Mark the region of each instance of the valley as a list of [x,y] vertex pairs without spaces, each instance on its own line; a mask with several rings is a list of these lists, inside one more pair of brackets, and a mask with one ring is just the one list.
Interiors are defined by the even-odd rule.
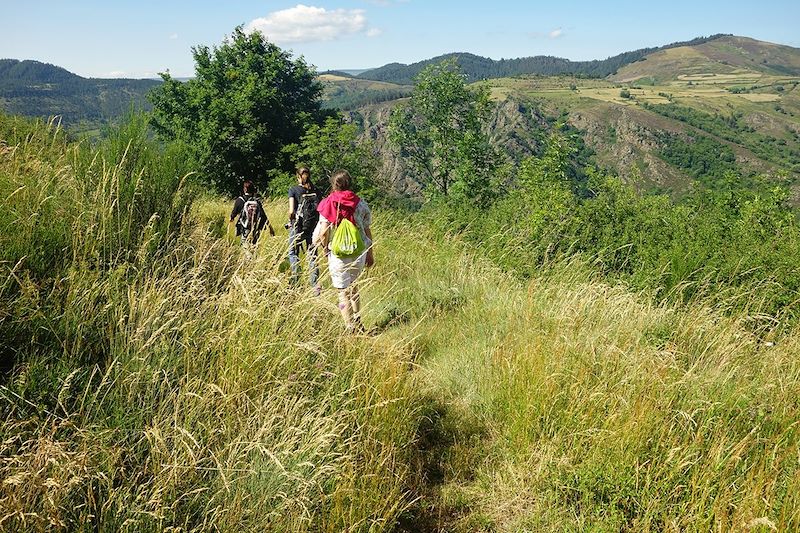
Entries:
[[[487,87],[497,105],[491,127],[493,142],[514,164],[539,153],[544,138],[564,123],[577,131],[592,154],[592,163],[616,174],[642,191],[665,192],[680,198],[697,181],[709,183],[723,175],[728,166],[704,160],[702,155],[685,158],[671,156],[676,151],[711,146],[714,152],[732,154],[732,162],[745,177],[762,176],[775,183],[791,187],[793,204],[800,204],[800,88],[800,49],[722,34],[652,49],[638,50],[593,63],[558,63],[552,58],[526,58],[500,63],[467,54],[451,55],[475,87]],[[145,94],[161,82],[153,80],[89,80],[48,64],[5,60],[0,71],[0,107],[9,112],[45,118],[56,115],[77,135],[99,136],[103,126],[133,109],[151,109]],[[432,60],[413,65],[391,65],[354,74],[332,71],[317,75],[323,89],[322,106],[341,111],[362,128],[364,139],[374,140],[381,162],[381,180],[393,183],[400,193],[418,194],[421,186],[389,149],[385,138],[390,110],[412,92],[407,78]],[[600,78],[583,75],[533,73],[491,78],[481,75],[534,67],[543,72],[572,70],[612,74]]]
[[[725,173],[723,168],[706,168],[709,164],[680,163],[665,155],[676,143],[683,147],[699,141],[712,144],[717,151],[731,151],[737,168],[748,177],[762,175],[772,182],[792,187],[792,203],[800,203],[800,189],[796,182],[800,172],[800,50],[727,35],[695,46],[680,46],[652,52],[605,78],[564,75],[553,76],[531,75],[486,79],[472,83],[474,87],[486,86],[497,105],[491,133],[499,149],[516,162],[536,154],[542,135],[564,122],[579,131],[586,145],[594,152],[594,163],[615,173],[642,191],[667,192],[679,198],[697,180],[709,182]],[[391,100],[378,103],[362,100],[363,104],[350,111],[350,115],[365,126],[365,135],[382,147]],[[338,76],[326,78],[326,94],[332,94],[335,86],[337,97],[355,102],[372,91],[376,81]],[[385,172],[401,191],[413,192],[416,188],[394,156],[381,149]],[[405,90],[402,85],[380,84],[383,93]]]

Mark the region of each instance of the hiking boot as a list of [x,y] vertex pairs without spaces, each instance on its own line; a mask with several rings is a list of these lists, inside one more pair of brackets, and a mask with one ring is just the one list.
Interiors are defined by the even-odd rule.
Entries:
[[359,316],[355,316],[353,320],[353,327],[356,333],[361,334],[365,334],[366,330],[362,323],[360,318]]

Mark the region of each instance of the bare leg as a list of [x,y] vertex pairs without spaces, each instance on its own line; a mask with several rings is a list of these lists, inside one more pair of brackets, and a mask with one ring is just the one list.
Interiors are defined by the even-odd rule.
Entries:
[[338,298],[339,302],[338,306],[344,320],[347,328],[351,330],[354,326],[353,321],[353,314],[350,301],[349,288],[347,289],[339,289],[338,294]]
[[357,327],[361,327],[360,314],[360,298],[358,288],[355,283],[349,288],[349,292],[348,296],[352,313],[354,323]]

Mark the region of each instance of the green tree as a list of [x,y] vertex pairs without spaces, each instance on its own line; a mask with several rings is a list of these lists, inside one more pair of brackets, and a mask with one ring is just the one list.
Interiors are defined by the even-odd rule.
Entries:
[[164,83],[152,92],[150,98],[154,106],[152,122],[156,130],[163,138],[182,141],[190,147],[207,179],[222,189],[236,190],[241,176],[265,185],[268,178],[267,170],[287,167],[285,145],[298,142],[309,124],[321,119],[320,98],[322,87],[315,79],[315,74],[302,57],[293,60],[289,54],[270,42],[259,32],[245,33],[240,25],[219,47],[196,46],[192,48],[195,65],[195,78],[183,83],[163,73]]
[[369,141],[360,140],[357,124],[344,122],[341,118],[328,117],[322,125],[311,125],[303,137],[296,158],[300,162],[309,166],[317,178],[327,179],[335,172],[339,170],[347,170],[354,179],[360,184],[373,179],[377,167],[374,148]]
[[474,91],[466,86],[464,76],[452,60],[426,67],[416,78],[416,84],[409,103],[397,106],[391,114],[389,126],[389,141],[406,161],[411,169],[421,180],[429,192],[434,194],[463,196],[477,202],[484,202],[492,199],[494,189],[492,181],[499,159],[483,128],[491,109],[488,90],[485,86]]

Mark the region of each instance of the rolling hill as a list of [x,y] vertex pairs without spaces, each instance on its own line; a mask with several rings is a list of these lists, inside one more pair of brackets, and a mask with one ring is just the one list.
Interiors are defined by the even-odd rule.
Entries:
[[374,104],[408,96],[413,88],[409,85],[402,85],[386,82],[360,79],[343,72],[330,71],[319,75],[318,79],[323,85],[323,99],[325,107],[331,109],[351,110],[364,105]]
[[570,74],[585,77],[601,78],[611,75],[624,66],[640,60],[652,52],[685,46],[691,46],[713,41],[726,36],[721,34],[705,37],[699,37],[690,41],[672,43],[661,47],[640,49],[619,54],[603,60],[576,61],[550,56],[538,56],[496,60],[467,53],[453,53],[443,55],[408,65],[399,63],[393,63],[358,74],[359,78],[403,84],[412,84],[415,76],[428,65],[448,60],[454,60],[463,71],[469,81],[524,75],[555,75]]
[[[666,191],[679,196],[697,180],[708,183],[734,168],[748,176],[759,174],[794,188],[793,202],[800,203],[800,188],[795,183],[800,175],[800,74],[800,50],[742,37],[721,36],[701,42],[657,49],[632,62],[605,79],[570,76],[520,76],[488,79],[475,83],[487,86],[498,105],[491,126],[496,144],[516,161],[541,151],[541,137],[557,122],[564,122],[579,131],[596,164],[618,174],[644,191]],[[383,146],[383,134],[392,102],[359,109],[370,136]],[[400,190],[416,190],[401,162],[385,151],[385,171],[393,176]]]
[[60,116],[63,124],[73,126],[83,123],[84,127],[98,126],[122,115],[133,107],[141,109],[150,109],[146,96],[149,90],[160,84],[160,80],[140,79],[106,79],[84,78],[57,66],[30,60],[1,59],[0,64],[0,108],[10,113],[34,117]]
[[674,47],[657,51],[647,55],[640,60],[622,67],[617,73],[609,76],[610,80],[622,82],[644,81],[651,82],[661,82],[678,80],[693,76],[714,74],[735,77],[757,74],[779,76],[800,76],[800,51],[794,48],[736,36],[724,36],[710,41],[690,46]]

